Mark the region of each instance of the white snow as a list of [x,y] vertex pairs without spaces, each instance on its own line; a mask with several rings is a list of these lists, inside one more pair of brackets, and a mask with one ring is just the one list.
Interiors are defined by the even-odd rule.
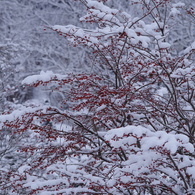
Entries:
[[191,176],[191,178],[195,179],[195,163],[192,167],[188,167],[186,172]]
[[127,135],[131,133],[139,137],[143,135],[141,134],[145,134],[150,132],[149,130],[144,127],[140,126],[126,126],[126,127],[115,129],[110,130],[106,133],[105,137],[107,141],[108,139],[108,141],[113,139],[115,136],[120,137],[124,137],[122,136]]
[[1,123],[0,124],[0,128],[2,128],[3,124],[3,123],[7,122],[11,122],[17,119],[22,119],[23,115],[24,115],[28,113],[28,114],[32,114],[36,112],[37,111],[44,109],[44,107],[40,108],[41,107],[34,107],[36,108],[22,106],[17,110],[15,110],[9,114],[1,115],[0,114],[0,119]]
[[185,5],[185,3],[181,2],[179,2],[171,5],[174,7],[184,7]]
[[24,165],[18,168],[18,170],[19,174],[23,174],[24,172],[30,168],[31,168],[31,167],[27,165]]
[[141,147],[143,151],[147,151],[151,149],[161,147],[167,150],[172,154],[176,153],[177,149],[181,146],[185,148],[188,151],[193,153],[194,149],[193,145],[189,143],[188,137],[184,135],[179,135],[169,134],[164,131],[161,131],[153,132],[146,128],[141,126],[129,126],[125,127],[116,129],[113,129],[109,131],[105,134],[105,139],[109,141],[112,146],[116,148],[121,147],[122,147],[127,144],[132,145],[130,144],[136,143],[137,138],[141,138]]
[[194,68],[192,67],[188,67],[184,68],[179,68],[175,70],[177,71],[174,71],[171,75],[172,78],[181,78],[185,76],[187,78],[191,78],[194,74]]
[[90,8],[94,8],[93,7],[96,9],[102,10],[100,11],[110,14],[113,14],[111,13],[115,14],[119,11],[116,9],[112,9],[105,5],[101,2],[99,2],[91,0],[86,0],[87,4]]
[[159,45],[160,50],[161,49],[165,49],[170,47],[171,45],[169,43],[165,42],[160,42],[158,43]]
[[171,8],[170,16],[174,16],[174,17],[180,14],[180,12],[176,7],[172,7],[174,8]]
[[161,88],[157,90],[157,95],[161,97],[163,97],[166,93],[167,95],[168,91],[167,88],[163,87],[161,87]]
[[55,74],[51,71],[41,71],[39,75],[34,75],[26,77],[22,82],[22,84],[26,84],[29,85],[35,83],[39,81],[43,82],[47,82],[53,79],[59,79],[57,80],[65,79],[66,77],[66,76],[58,74]]
[[188,47],[185,49],[183,53],[186,54],[190,52],[190,51],[195,49],[195,41],[193,42],[192,43],[189,47]]

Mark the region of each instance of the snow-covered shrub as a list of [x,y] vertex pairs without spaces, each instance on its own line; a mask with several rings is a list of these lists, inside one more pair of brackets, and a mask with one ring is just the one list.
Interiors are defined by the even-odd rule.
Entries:
[[[86,0],[81,2],[86,6],[87,14],[80,19],[85,22],[94,23],[92,29],[86,29],[71,25],[63,26],[57,25],[48,27],[69,40],[74,46],[81,45],[87,48],[94,56],[94,68],[91,74],[87,73],[61,75],[49,71],[27,77],[22,83],[34,87],[46,85],[66,97],[61,102],[62,108],[55,106],[39,106],[31,105],[1,116],[1,128],[9,127],[14,129],[14,133],[23,135],[26,131],[31,132],[28,137],[25,137],[26,143],[17,151],[28,156],[27,161],[11,172],[5,169],[2,173],[3,177],[1,186],[6,189],[8,183],[12,188],[14,193],[25,194],[149,194],[182,194],[191,195],[195,193],[194,135],[195,129],[195,100],[194,89],[195,83],[194,76],[195,71],[193,58],[195,47],[194,41],[177,55],[178,49],[168,42],[170,38],[169,27],[169,16],[173,19],[180,12],[175,9],[182,8],[183,4],[172,5],[173,1],[155,0],[131,1],[133,6],[143,7],[143,15],[135,18],[128,13],[104,5],[102,1]],[[68,105],[67,109],[63,109],[63,105]]]

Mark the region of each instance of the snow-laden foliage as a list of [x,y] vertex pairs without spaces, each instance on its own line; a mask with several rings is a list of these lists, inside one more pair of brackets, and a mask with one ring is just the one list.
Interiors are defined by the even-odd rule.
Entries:
[[88,49],[94,56],[94,67],[92,73],[70,74],[58,74],[51,71],[43,71],[39,74],[30,76],[24,79],[22,84],[34,87],[45,86],[61,94],[65,98],[60,100],[58,106],[53,106],[29,104],[25,107],[20,107],[12,112],[6,113],[0,117],[1,129],[9,128],[15,135],[23,136],[17,152],[24,160],[12,169],[4,165],[1,173],[1,186],[4,191],[16,194],[133,194],[179,194],[193,195],[195,191],[195,154],[194,150],[195,144],[194,134],[195,130],[195,80],[194,76],[195,70],[194,57],[195,45],[193,41],[184,48],[175,48],[171,41],[171,24],[177,19],[177,15],[183,14],[193,18],[193,12],[185,12],[185,4],[171,1],[155,0],[131,1],[131,6],[135,8],[142,8],[143,14],[137,17],[104,4],[105,1],[80,0],[86,7],[87,13],[79,20],[94,24],[91,28],[83,28],[72,25],[63,26],[57,25],[48,27],[63,37],[67,38],[74,46],[81,45]]
[[194,192],[195,169],[194,158],[194,147],[189,141],[188,137],[181,134],[167,133],[163,131],[154,132],[140,125],[136,126],[132,125],[106,131],[96,131],[91,128],[84,126],[74,118],[73,120],[79,127],[78,129],[63,123],[66,119],[71,120],[70,116],[51,108],[46,110],[50,118],[46,117],[45,112],[37,108],[33,109],[28,109],[20,111],[25,113],[25,118],[20,119],[20,123],[13,120],[15,118],[17,121],[21,113],[12,113],[9,117],[4,116],[1,120],[8,124],[15,127],[21,133],[26,131],[26,128],[33,130],[29,139],[35,139],[37,144],[33,145],[29,142],[20,148],[21,155],[28,154],[28,160],[11,173],[5,170],[0,174],[5,174],[3,181],[5,185],[8,173],[11,181],[11,188],[16,192],[20,194],[61,194],[75,194],[79,193],[92,194],[129,194],[133,193],[166,194],[193,194]]

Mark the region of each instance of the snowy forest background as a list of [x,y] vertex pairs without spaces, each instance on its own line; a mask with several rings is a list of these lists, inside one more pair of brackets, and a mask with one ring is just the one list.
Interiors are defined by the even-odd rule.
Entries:
[[191,195],[195,194],[195,91],[195,12],[195,2],[191,0],[176,1],[172,0],[68,0],[0,0],[0,7],[0,113],[0,194],[11,194],[15,195],[30,194],[131,194],[166,194]]

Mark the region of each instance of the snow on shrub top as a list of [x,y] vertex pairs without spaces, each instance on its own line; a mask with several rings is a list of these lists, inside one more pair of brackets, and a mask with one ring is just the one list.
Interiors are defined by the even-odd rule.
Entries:
[[169,133],[167,133],[164,131],[153,132],[146,128],[141,126],[126,126],[128,127],[124,127],[117,129],[113,129],[107,132],[105,136],[105,139],[110,142],[111,145],[115,148],[123,147],[126,145],[127,147],[137,142],[137,140],[140,140],[140,145],[142,150],[145,151],[156,148],[160,147],[167,150],[172,154],[176,153],[179,147],[184,147],[186,151],[190,152],[194,152],[194,148],[192,144],[189,143],[189,139],[187,136],[179,134],[177,135]]
[[64,75],[56,74],[55,74],[51,71],[42,71],[41,70],[40,75],[34,75],[26,77],[22,82],[22,84],[25,84],[30,85],[36,83],[40,81],[43,82],[47,82],[53,80],[51,79],[56,79],[60,80],[61,79],[65,79],[65,76]]

